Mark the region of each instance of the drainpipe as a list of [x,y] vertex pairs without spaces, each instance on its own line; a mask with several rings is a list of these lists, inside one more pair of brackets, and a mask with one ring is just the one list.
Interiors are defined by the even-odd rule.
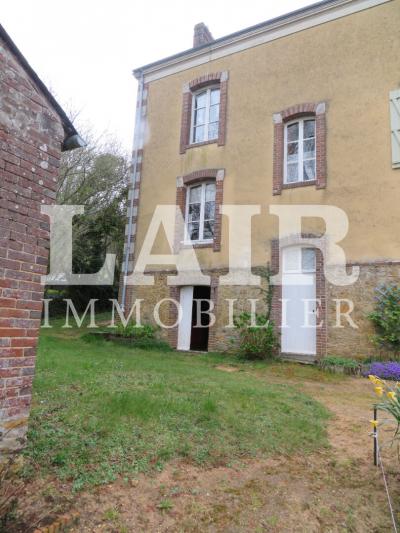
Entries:
[[138,101],[139,103],[136,112],[134,133],[133,150],[134,159],[133,164],[133,170],[131,176],[131,196],[129,204],[129,209],[128,211],[129,215],[126,247],[124,263],[124,275],[121,299],[121,309],[125,314],[126,296],[126,284],[125,279],[128,275],[129,263],[129,258],[131,246],[131,241],[133,225],[132,218],[134,203],[134,192],[138,161],[138,151],[142,146],[143,137],[142,126],[142,110],[143,102],[144,80],[144,76],[142,72],[139,80],[138,95]]

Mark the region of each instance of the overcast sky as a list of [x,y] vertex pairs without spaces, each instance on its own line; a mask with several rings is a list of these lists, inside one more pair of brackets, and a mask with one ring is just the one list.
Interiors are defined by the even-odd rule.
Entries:
[[108,131],[120,141],[126,149],[130,150],[133,136],[134,110],[137,83],[132,74],[132,69],[192,47],[193,25],[199,22],[205,22],[215,38],[217,38],[312,3],[306,0],[249,0],[242,2],[207,0],[192,2],[186,0],[120,0],[106,1],[70,0],[61,2],[56,0],[7,0],[1,6],[2,24],[40,77],[53,92],[66,111],[70,109],[80,112],[80,121],[94,125],[96,132]]

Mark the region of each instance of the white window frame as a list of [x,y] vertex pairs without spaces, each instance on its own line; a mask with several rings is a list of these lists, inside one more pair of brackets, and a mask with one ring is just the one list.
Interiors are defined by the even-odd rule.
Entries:
[[[313,183],[317,180],[316,171],[316,152],[317,148],[316,127],[316,123],[315,116],[310,115],[294,119],[286,123],[285,122],[284,135],[284,185],[292,185],[298,183]],[[314,180],[304,180],[304,170],[303,166],[304,160],[304,122],[311,120],[315,121],[314,122],[315,155],[314,159],[315,165],[315,175]],[[294,123],[299,123],[299,134],[298,143],[299,147],[298,156],[298,180],[289,182],[287,180],[287,168],[288,164],[287,157],[287,152],[288,140],[287,142],[288,127]]]
[[[295,268],[289,269],[286,262],[288,257],[283,254],[282,255],[284,259],[283,264],[283,273],[291,274],[295,274],[310,273],[316,272],[316,264],[317,260],[316,253],[316,248],[308,245],[301,246],[295,245],[285,248],[286,250],[289,248],[294,250],[298,254],[296,258],[297,260],[297,264]],[[314,263],[312,268],[310,269],[303,268],[303,250],[312,250],[314,254]]]
[[[210,121],[209,122],[211,95],[211,91],[217,89],[220,91],[219,95],[221,99],[221,96],[220,85],[213,85],[200,89],[193,93],[192,98],[191,120],[190,137],[190,144],[193,145],[211,141],[215,143],[218,139],[220,124],[220,115],[218,121],[218,134],[216,138],[210,139],[208,137],[208,133]],[[195,118],[195,111],[196,97],[203,92],[206,92],[206,112],[205,110],[206,121],[204,124],[204,131],[205,129],[204,140],[195,142],[193,139],[194,130],[195,126],[194,122]],[[219,112],[220,108],[221,101],[219,101]]]
[[[214,241],[215,233],[213,238],[207,239],[203,239],[204,227],[205,197],[206,185],[211,184],[216,184],[215,180],[207,180],[201,182],[192,184],[187,186],[186,193],[185,221],[184,227],[185,229],[184,244],[198,244],[213,243]],[[200,214],[199,225],[199,240],[191,240],[188,232],[189,218],[190,189],[201,186]],[[214,219],[214,230],[215,228],[215,222],[216,206],[215,204]],[[216,189],[215,194],[214,203],[216,198]]]

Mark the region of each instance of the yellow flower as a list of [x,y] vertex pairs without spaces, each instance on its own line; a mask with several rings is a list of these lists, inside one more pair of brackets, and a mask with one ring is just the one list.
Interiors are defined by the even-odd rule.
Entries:
[[378,396],[382,396],[383,394],[383,387],[379,386],[378,386],[374,388],[375,392]]
[[387,395],[391,400],[395,400],[396,398],[396,393],[392,391],[389,391],[387,394]]
[[375,428],[377,427],[378,423],[378,421],[376,420],[370,420],[371,425]]
[[368,377],[370,381],[376,385],[380,385],[384,383],[383,380],[382,380],[376,376],[372,375],[369,375]]

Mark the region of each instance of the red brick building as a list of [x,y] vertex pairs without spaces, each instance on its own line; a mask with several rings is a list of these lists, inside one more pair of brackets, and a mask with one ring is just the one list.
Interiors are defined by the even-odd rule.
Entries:
[[31,392],[35,366],[35,359],[42,307],[44,286],[40,283],[42,274],[46,274],[49,251],[49,223],[47,217],[40,213],[42,204],[51,204],[55,202],[61,151],[83,146],[83,142],[67,116],[20,52],[0,24],[0,451],[16,449],[24,444],[31,399]]

